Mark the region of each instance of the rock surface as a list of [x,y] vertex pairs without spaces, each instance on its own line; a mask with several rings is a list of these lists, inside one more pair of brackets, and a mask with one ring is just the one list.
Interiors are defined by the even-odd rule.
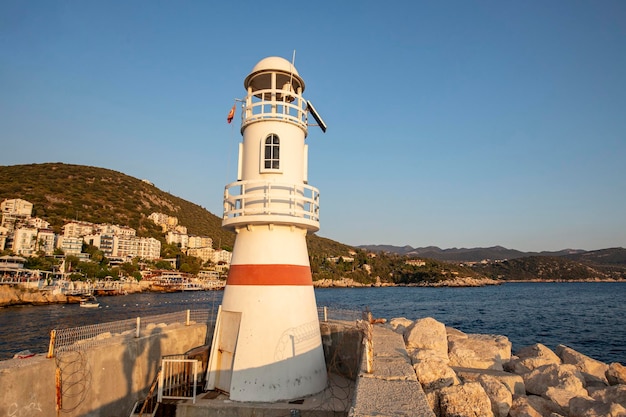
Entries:
[[[407,318],[391,319],[389,327],[402,334],[418,380],[425,391],[428,402],[437,417],[459,417],[482,416],[509,417],[573,417],[626,416],[626,369],[620,362],[608,365],[584,355],[564,345],[559,345],[555,352],[540,343],[520,349],[515,355],[511,355],[511,344],[505,336],[466,334],[456,329],[445,326],[431,318],[419,319],[412,323]],[[445,333],[448,343],[445,351],[443,342]]]
[[436,355],[448,362],[448,348],[447,335],[445,325],[432,318],[428,317],[417,320],[404,331],[404,340],[408,350],[423,349],[432,350]]
[[561,358],[563,364],[572,364],[581,372],[587,384],[592,384],[597,382],[608,385],[606,374],[610,367],[606,364],[591,358],[572,349],[564,345],[558,345],[555,350],[556,354]]
[[481,384],[476,382],[471,382],[461,385],[446,387],[440,390],[439,403],[441,417],[493,417],[490,400]]
[[461,332],[448,332],[448,354],[451,366],[485,369],[503,370],[503,363],[508,362],[511,357],[511,343],[506,336],[478,334],[473,334],[467,335]]
[[507,365],[507,370],[519,374],[530,372],[538,367],[550,364],[561,364],[561,359],[551,350],[543,344],[538,343],[533,345],[523,348],[517,352]]

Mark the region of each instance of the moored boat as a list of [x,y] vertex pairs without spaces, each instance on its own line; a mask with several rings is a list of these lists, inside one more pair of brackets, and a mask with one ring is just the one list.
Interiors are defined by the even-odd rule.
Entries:
[[100,304],[97,300],[95,296],[90,296],[86,298],[83,298],[80,302],[80,307],[89,308],[98,308]]

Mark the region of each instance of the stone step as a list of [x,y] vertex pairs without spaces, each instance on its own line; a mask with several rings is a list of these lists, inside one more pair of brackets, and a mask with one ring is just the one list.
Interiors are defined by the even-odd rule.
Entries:
[[429,405],[424,392],[417,379],[401,335],[385,327],[378,325],[373,325],[373,373],[367,373],[365,353],[362,358],[360,372],[356,382],[354,401],[349,414],[350,417],[383,416],[403,416],[436,417]]

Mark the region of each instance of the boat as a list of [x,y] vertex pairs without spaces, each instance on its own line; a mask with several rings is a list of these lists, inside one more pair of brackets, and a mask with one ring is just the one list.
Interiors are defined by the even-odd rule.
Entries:
[[80,301],[80,307],[89,308],[98,308],[100,304],[97,300],[95,296],[88,296],[90,297],[85,298]]

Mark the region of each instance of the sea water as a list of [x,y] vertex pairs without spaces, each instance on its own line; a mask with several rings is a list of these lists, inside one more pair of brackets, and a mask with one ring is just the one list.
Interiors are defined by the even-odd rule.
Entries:
[[[502,285],[472,288],[448,288],[408,287],[316,289],[317,305],[360,311],[368,308],[376,318],[405,317],[412,320],[424,317],[432,317],[463,332],[505,335],[513,342],[513,351],[537,343],[542,343],[553,349],[559,344],[563,344],[589,356],[607,363],[616,362],[626,363],[626,283],[507,283]],[[155,293],[130,294],[123,296],[99,297],[100,309],[87,309],[65,304],[0,308],[0,360],[11,358],[15,352],[27,349],[40,354],[47,350],[50,330],[72,327],[192,309],[214,309],[221,301],[222,291],[209,292]]]

